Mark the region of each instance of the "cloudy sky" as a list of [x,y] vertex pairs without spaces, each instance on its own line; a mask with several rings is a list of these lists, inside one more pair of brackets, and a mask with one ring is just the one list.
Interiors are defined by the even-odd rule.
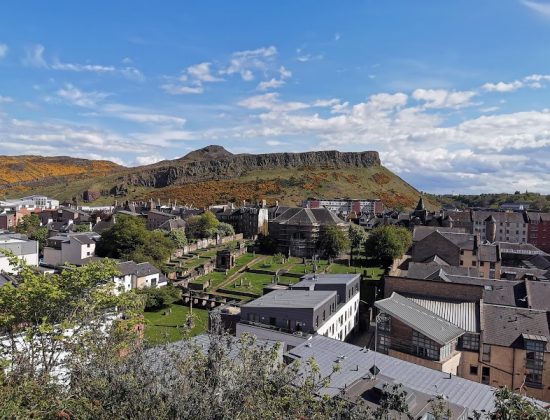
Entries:
[[175,1],[153,2],[138,1],[46,2],[37,0],[0,5],[0,154],[64,155],[108,159],[129,166],[176,158],[207,144],[221,144],[233,153],[295,152],[312,150],[379,151],[384,164],[421,190],[437,193],[454,192],[469,193],[524,190],[550,193],[550,0],[376,1]]

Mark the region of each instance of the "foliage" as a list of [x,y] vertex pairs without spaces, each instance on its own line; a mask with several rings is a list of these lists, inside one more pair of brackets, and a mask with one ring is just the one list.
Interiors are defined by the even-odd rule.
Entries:
[[329,258],[333,258],[337,257],[348,250],[350,247],[350,243],[348,235],[337,225],[328,225],[321,230],[318,242],[317,247],[321,254]]
[[367,239],[368,235],[363,227],[353,223],[350,223],[348,235],[350,240],[350,254],[352,260],[354,251],[360,249]]
[[118,258],[123,259],[132,260],[138,263],[143,262],[149,262],[155,265],[162,265],[170,256],[174,247],[172,241],[159,231],[151,231],[147,230],[145,222],[142,218],[121,215],[113,226],[102,233],[101,238],[96,247],[96,255],[103,257]]
[[[133,295],[123,294],[116,296],[112,293],[114,285],[111,279],[117,272],[113,261],[94,262],[82,267],[72,267],[59,274],[42,274],[36,272],[12,255],[9,262],[17,268],[17,288],[9,283],[0,288],[0,329],[2,336],[0,343],[0,366],[6,369],[0,371],[0,418],[41,418],[52,417],[62,406],[56,400],[66,389],[60,386],[69,380],[74,365],[83,365],[89,361],[90,352],[109,347],[111,357],[116,357],[118,351],[134,343],[137,337],[135,328],[139,320],[138,316],[142,311],[141,301]],[[116,317],[115,308],[124,314],[123,318]]]
[[17,233],[25,234],[29,239],[38,241],[39,247],[39,252],[42,253],[46,243],[48,236],[48,231],[47,227],[40,227],[41,223],[40,219],[37,214],[32,214],[24,215],[15,228]]
[[382,262],[387,265],[391,264],[392,260],[400,257],[409,249],[412,244],[412,234],[408,229],[391,225],[386,226],[380,226],[375,228],[371,231],[367,240],[365,243],[366,255]]
[[172,231],[167,235],[172,242],[175,248],[180,249],[184,248],[188,243],[187,238],[185,234],[185,231],[181,229],[177,229]]
[[446,420],[452,418],[452,412],[450,409],[448,404],[445,399],[444,395],[438,395],[430,401],[430,411],[433,417],[433,420]]
[[198,216],[194,216],[190,217],[187,221],[186,228],[186,232],[189,238],[196,239],[205,238],[209,238],[215,236],[218,232],[218,228],[220,223],[214,214],[210,211],[207,211],[202,214]]
[[218,234],[222,237],[234,235],[235,233],[233,226],[227,223],[220,222],[217,228]]
[[181,290],[177,288],[170,284],[161,288],[153,287],[146,287],[142,289],[137,290],[137,293],[143,295],[145,298],[145,310],[156,310],[167,307],[173,303],[179,301],[181,298]]
[[411,420],[414,419],[409,412],[408,405],[406,399],[407,393],[400,384],[394,385],[383,384],[382,394],[379,406],[375,412],[375,418],[378,419],[389,420],[394,418],[394,412],[404,415]]
[[513,391],[506,387],[495,389],[495,409],[489,416],[490,419],[522,419],[545,420],[550,418],[549,412],[537,405],[531,400]]
[[75,224],[73,227],[73,232],[91,232],[90,225],[87,223],[83,224]]
[[513,194],[503,193],[496,193],[473,195],[439,195],[434,197],[444,204],[452,205],[459,208],[472,207],[498,207],[505,203],[528,203],[530,210],[539,210],[545,212],[550,211],[550,195],[546,195],[527,191],[523,193],[517,191]]

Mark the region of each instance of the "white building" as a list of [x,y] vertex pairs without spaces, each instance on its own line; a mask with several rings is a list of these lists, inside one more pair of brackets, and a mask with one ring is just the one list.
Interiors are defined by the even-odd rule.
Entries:
[[90,261],[95,255],[96,242],[100,239],[100,235],[94,232],[86,232],[84,233],[71,233],[50,237],[47,241],[47,245],[44,249],[44,255],[43,264],[50,266],[60,266],[68,263],[76,265],[82,265]]
[[117,268],[120,273],[119,276],[114,277],[115,287],[115,293],[118,294],[121,292],[127,292],[133,289],[140,289],[146,287],[155,287],[157,288],[166,286],[168,283],[166,278],[159,269],[147,262],[137,264],[133,261],[118,263]]
[[304,276],[301,281],[293,285],[289,289],[272,291],[255,300],[241,306],[241,319],[236,325],[236,332],[239,337],[245,331],[263,339],[276,340],[284,342],[286,346],[295,346],[298,339],[305,339],[314,334],[318,334],[344,341],[358,326],[359,318],[360,274],[340,275],[324,274]]
[[363,213],[378,214],[383,212],[383,202],[379,199],[308,199],[303,202],[303,207],[308,208],[319,208],[324,207],[336,214],[340,214],[347,215],[352,212],[358,214]]
[[35,210],[56,209],[59,207],[59,201],[54,199],[49,198],[45,196],[33,195],[17,199],[2,201],[0,201],[0,208],[13,211],[18,211],[22,209],[26,209],[31,211]]
[[13,273],[14,271],[13,267],[9,264],[9,259],[2,251],[4,250],[9,251],[19,258],[25,261],[28,266],[38,266],[39,259],[38,254],[39,250],[37,241],[27,239],[24,235],[15,234],[7,233],[9,234],[0,234],[0,272]]

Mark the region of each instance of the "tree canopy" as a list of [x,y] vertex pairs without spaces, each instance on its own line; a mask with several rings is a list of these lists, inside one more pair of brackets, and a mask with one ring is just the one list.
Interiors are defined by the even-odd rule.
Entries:
[[348,251],[350,247],[350,243],[348,235],[337,225],[328,225],[323,228],[320,233],[317,247],[321,254],[329,258],[333,258],[337,257],[343,253]]
[[143,262],[148,262],[161,267],[169,258],[174,248],[173,242],[161,231],[148,231],[144,220],[140,218],[128,216],[120,216],[112,227],[102,233],[101,238],[97,245],[96,250],[97,255],[103,257],[132,260],[138,263]]
[[350,240],[350,255],[353,260],[353,254],[355,251],[360,249],[367,239],[368,235],[363,227],[353,223],[350,223],[348,235]]
[[36,214],[32,213],[24,216],[22,218],[19,222],[16,227],[16,232],[18,233],[25,234],[29,239],[38,241],[39,246],[39,250],[41,254],[45,246],[48,235],[48,230],[46,226],[42,227],[40,219]]
[[392,260],[400,257],[409,249],[412,244],[412,234],[408,229],[391,225],[386,226],[380,226],[373,229],[370,233],[368,238],[365,243],[366,253],[367,256],[377,259],[386,264],[391,264]]

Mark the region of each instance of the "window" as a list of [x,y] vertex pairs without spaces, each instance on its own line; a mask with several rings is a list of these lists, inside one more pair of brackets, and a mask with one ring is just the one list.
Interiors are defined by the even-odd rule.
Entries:
[[326,312],[327,311],[323,310],[323,321],[327,320],[326,319]]
[[439,360],[440,356],[440,349],[438,345],[433,341],[419,332],[413,330],[412,339],[412,347],[411,352],[413,354],[426,359]]
[[544,363],[544,354],[546,343],[542,341],[530,340],[525,340],[526,358],[526,383],[531,386],[542,387],[542,378]]
[[476,265],[476,261],[472,261],[471,264],[474,268]]
[[379,334],[377,351],[384,354],[387,354],[391,345],[391,338],[388,336],[384,335],[380,335]]
[[489,385],[490,383],[490,368],[485,366],[483,367],[482,368],[482,373],[481,382],[484,384]]
[[474,375],[477,376],[478,374],[478,366],[470,365],[470,375]]
[[490,264],[490,269],[495,269],[495,264],[496,263],[492,262]]
[[477,351],[475,352],[479,351],[479,335],[477,334],[465,333],[461,338],[461,347],[466,350]]
[[491,354],[491,349],[490,345],[484,344],[483,343],[483,348],[482,361],[486,362],[490,362]]
[[316,318],[315,327],[317,328],[319,324],[319,317],[317,314]]
[[460,255],[464,255],[464,251],[462,248],[460,251]]
[[484,265],[484,261],[480,261],[480,267],[483,267]]

